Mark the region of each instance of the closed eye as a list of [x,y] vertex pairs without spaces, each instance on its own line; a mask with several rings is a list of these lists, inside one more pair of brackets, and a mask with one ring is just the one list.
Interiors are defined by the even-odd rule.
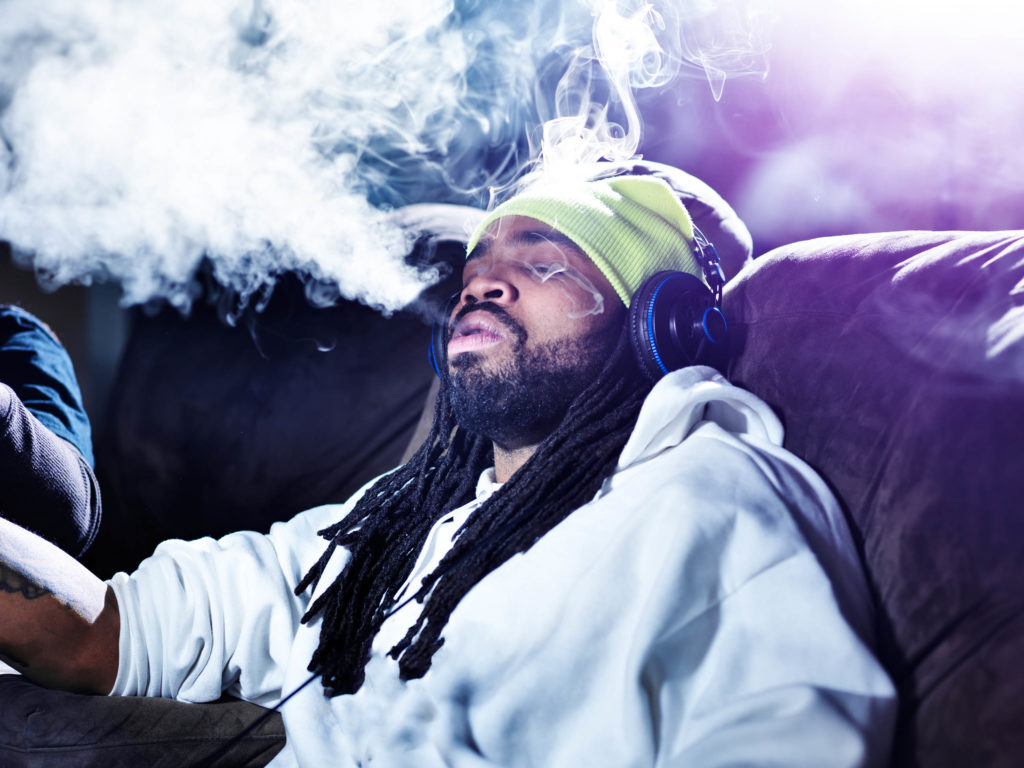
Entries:
[[543,280],[565,271],[566,269],[565,265],[561,263],[532,263],[522,265],[525,271],[534,277]]

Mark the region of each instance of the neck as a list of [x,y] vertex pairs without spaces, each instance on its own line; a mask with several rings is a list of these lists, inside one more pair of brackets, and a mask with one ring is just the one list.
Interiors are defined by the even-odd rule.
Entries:
[[493,450],[495,465],[495,479],[499,482],[505,482],[532,457],[539,445],[535,444],[510,449],[501,447],[494,442]]

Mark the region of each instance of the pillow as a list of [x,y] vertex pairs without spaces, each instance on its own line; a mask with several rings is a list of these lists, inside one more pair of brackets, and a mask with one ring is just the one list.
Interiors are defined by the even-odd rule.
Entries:
[[786,447],[815,467],[837,493],[859,542],[878,607],[879,653],[901,692],[901,717],[896,736],[896,764],[932,766],[1015,766],[1024,752],[1024,574],[1024,232],[945,233],[903,232],[824,238],[778,248],[751,263],[727,287],[723,304],[733,330],[730,379],[771,403],[786,424]]

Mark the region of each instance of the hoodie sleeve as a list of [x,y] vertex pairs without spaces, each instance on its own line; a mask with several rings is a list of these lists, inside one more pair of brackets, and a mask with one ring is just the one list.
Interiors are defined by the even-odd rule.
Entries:
[[308,604],[310,590],[295,596],[294,587],[327,546],[317,531],[346,515],[349,504],[324,506],[304,512],[289,521],[275,524],[267,536],[251,532],[234,533],[218,540],[207,538],[189,542],[174,540],[165,542],[130,575],[119,573],[110,581],[121,612],[119,668],[112,695],[142,695],[196,702],[216,700],[226,689],[246,700],[272,706],[280,696],[284,672],[296,631]]
[[93,541],[100,523],[101,507],[99,490],[93,471],[81,453],[50,430],[26,407],[11,387],[0,381],[0,474],[3,478],[3,492],[0,496],[0,515],[40,535],[76,557],[80,557]]

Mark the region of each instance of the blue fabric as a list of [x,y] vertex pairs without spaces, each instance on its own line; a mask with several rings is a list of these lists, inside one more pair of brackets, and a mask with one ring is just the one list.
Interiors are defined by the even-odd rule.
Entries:
[[64,348],[50,330],[37,318],[21,308],[9,305],[0,305],[0,380],[12,388],[31,413],[52,432],[75,446],[90,465],[94,466],[90,424],[83,405],[80,391],[70,358]]

